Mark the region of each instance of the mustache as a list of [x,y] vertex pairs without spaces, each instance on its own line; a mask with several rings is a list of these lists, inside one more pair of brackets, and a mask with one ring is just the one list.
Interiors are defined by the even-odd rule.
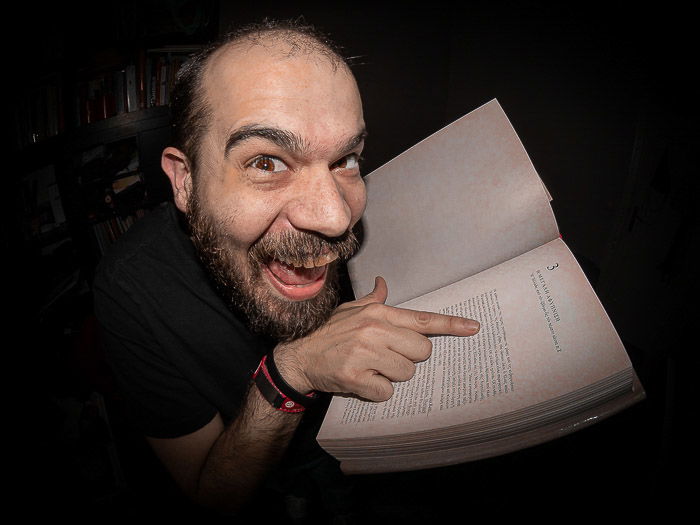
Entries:
[[249,251],[250,258],[257,263],[266,263],[273,259],[281,261],[293,261],[298,263],[319,258],[325,256],[335,255],[341,261],[346,261],[356,253],[360,244],[353,230],[347,230],[342,236],[330,238],[319,234],[294,230],[280,232],[267,234],[256,242]]

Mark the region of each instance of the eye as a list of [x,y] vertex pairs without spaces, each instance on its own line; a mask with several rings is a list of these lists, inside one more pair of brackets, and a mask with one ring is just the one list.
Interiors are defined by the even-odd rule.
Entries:
[[360,157],[356,154],[350,154],[337,161],[331,165],[331,169],[344,169],[353,170],[359,168]]
[[277,172],[284,171],[288,169],[285,163],[281,160],[275,157],[269,156],[260,156],[253,159],[249,165],[250,166],[261,171],[271,172],[272,173]]

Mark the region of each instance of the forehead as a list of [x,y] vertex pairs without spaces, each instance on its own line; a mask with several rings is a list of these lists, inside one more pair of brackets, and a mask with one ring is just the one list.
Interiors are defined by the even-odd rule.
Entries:
[[203,87],[206,100],[212,111],[212,133],[223,140],[232,130],[249,125],[268,125],[294,132],[313,142],[327,138],[338,139],[338,135],[354,135],[364,126],[360,96],[353,75],[345,65],[332,62],[330,58],[316,52],[307,53],[300,51],[290,55],[290,46],[282,41],[263,45],[239,44],[222,49],[211,57],[204,75]]

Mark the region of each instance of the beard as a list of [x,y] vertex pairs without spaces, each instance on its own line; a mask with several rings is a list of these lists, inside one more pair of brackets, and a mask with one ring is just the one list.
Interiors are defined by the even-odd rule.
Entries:
[[[219,294],[231,310],[242,315],[249,330],[254,333],[270,337],[282,343],[303,337],[317,329],[329,319],[339,301],[338,264],[348,259],[357,251],[359,244],[353,232],[349,230],[342,236],[335,238],[295,230],[263,235],[248,250],[244,256],[237,255],[227,234],[210,215],[202,209],[197,190],[193,188],[186,215],[192,239],[198,256],[207,270]],[[338,258],[327,266],[324,287],[312,298],[301,301],[288,300],[275,294],[263,274],[263,266],[272,261],[297,261],[296,266],[305,261],[316,259],[328,254],[335,254]]]

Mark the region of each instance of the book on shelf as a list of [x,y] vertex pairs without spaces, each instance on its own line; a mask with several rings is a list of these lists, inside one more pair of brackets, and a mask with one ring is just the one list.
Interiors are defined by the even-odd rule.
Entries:
[[137,71],[136,64],[130,63],[125,68],[125,75],[126,87],[125,91],[126,97],[126,111],[129,112],[137,111],[139,108],[138,85],[137,78]]
[[148,68],[150,64],[148,64],[147,55],[146,51],[142,49],[138,52],[136,60],[136,69],[137,73],[136,80],[136,84],[138,104],[137,105],[138,109],[145,109],[148,105],[148,101],[147,99],[148,95],[149,73]]
[[139,172],[134,173],[130,172],[128,174],[122,175],[114,181],[111,185],[112,190],[116,194],[127,190],[135,185],[143,182],[143,175]]
[[145,50],[140,50],[135,58],[106,71],[93,72],[84,79],[77,82],[75,87],[76,125],[83,125],[114,116],[149,108],[168,105],[177,72],[193,49],[182,46],[176,46]]
[[145,101],[145,107],[165,106],[169,104],[177,73],[183,63],[192,54],[199,50],[202,46],[192,45],[170,45],[157,48],[146,49],[141,60],[144,64],[142,73],[144,77]]
[[590,283],[560,233],[550,204],[551,198],[501,105],[494,99],[435,133],[366,176],[368,203],[361,225],[361,249],[347,266],[356,297],[362,297],[372,290],[375,276],[384,276],[389,288],[388,304],[397,307],[438,312],[476,319],[482,324],[479,333],[471,337],[432,336],[432,357],[418,364],[413,379],[394,384],[395,392],[388,401],[377,403],[342,394],[334,395],[317,437],[319,444],[339,460],[346,473],[386,472],[437,467],[486,458],[537,445],[587,427],[644,399],[645,393],[622,342]]
[[62,78],[58,73],[43,79],[40,84],[28,86],[18,94],[11,109],[16,134],[15,147],[20,149],[56,136],[65,131],[65,114],[63,108],[63,99]]
[[146,194],[142,174],[138,172],[125,175],[114,179],[112,183],[104,189],[103,200],[100,207],[94,206],[89,213],[88,219],[91,223],[95,242],[100,255],[105,253],[108,247],[122,236],[133,224],[147,213],[146,200]]
[[106,251],[110,245],[117,241],[133,224],[148,212],[144,209],[135,209],[132,214],[123,216],[116,214],[109,218],[93,224],[92,227],[95,244],[97,245],[98,253],[102,256]]

